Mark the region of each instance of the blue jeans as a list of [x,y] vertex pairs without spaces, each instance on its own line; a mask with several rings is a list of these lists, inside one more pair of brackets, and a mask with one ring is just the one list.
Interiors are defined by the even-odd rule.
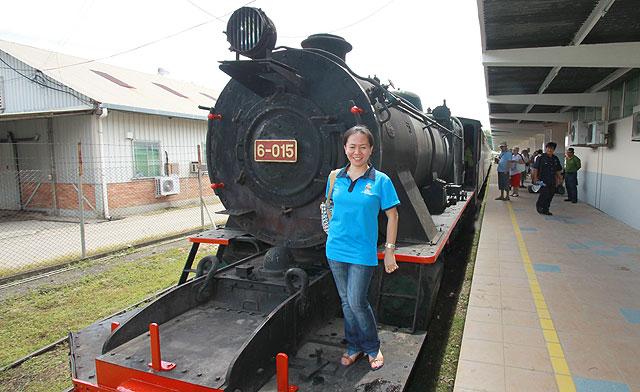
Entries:
[[345,326],[345,336],[347,340],[349,355],[362,351],[373,357],[377,356],[380,346],[374,314],[367,298],[368,289],[374,272],[375,267],[328,260],[341,300]]
[[567,191],[567,198],[573,200],[571,201],[576,201],[578,200],[577,191],[578,180],[577,179],[577,172],[572,172],[574,173],[566,173],[565,176],[565,183]]

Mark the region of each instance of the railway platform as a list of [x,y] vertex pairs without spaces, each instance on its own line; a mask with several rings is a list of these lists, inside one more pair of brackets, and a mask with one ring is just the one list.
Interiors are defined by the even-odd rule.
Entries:
[[521,196],[507,201],[497,201],[497,176],[493,173],[488,191],[454,391],[579,391],[640,392],[640,252],[640,232],[583,202],[575,204],[564,202],[564,195],[555,195],[551,208],[552,216],[538,215],[535,206],[537,195],[521,190]]

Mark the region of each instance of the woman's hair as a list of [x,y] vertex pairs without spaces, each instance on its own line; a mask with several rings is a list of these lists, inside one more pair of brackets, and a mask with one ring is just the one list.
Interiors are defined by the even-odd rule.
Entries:
[[346,146],[347,144],[348,138],[352,135],[356,133],[360,133],[364,134],[367,138],[371,147],[372,146],[374,145],[374,138],[370,130],[364,125],[356,125],[346,131],[343,136],[343,145]]

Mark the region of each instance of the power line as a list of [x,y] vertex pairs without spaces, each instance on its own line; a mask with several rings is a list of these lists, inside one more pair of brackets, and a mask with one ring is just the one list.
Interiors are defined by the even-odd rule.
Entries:
[[[88,101],[72,91],[75,91],[68,86],[69,90],[64,89],[65,85],[59,85],[63,88],[56,88],[38,80],[38,73],[36,72],[33,77],[29,77],[21,72],[17,69],[13,67],[3,59],[0,56],[0,61],[15,72],[24,78],[43,87],[56,91],[65,93],[70,95],[84,103],[88,105],[93,106],[93,102],[90,100]],[[14,78],[4,82],[5,82],[16,80],[19,78]],[[44,78],[45,82],[48,78]],[[54,79],[50,78],[55,83]],[[41,74],[45,77],[47,75]]]
[[[129,49],[106,56],[100,58],[88,60],[56,67],[46,68],[41,71],[50,71],[55,70],[101,61],[132,52],[157,43],[174,37],[205,25],[217,20],[224,22],[226,22],[221,18],[229,15],[236,10],[227,13],[219,17],[215,16],[211,19],[166,36]],[[246,6],[258,0],[251,0],[242,6]],[[203,9],[192,3],[195,6],[202,10]],[[209,13],[203,10],[204,12]]]
[[[205,9],[201,7],[195,3],[191,0],[187,0],[191,5],[200,10],[208,15],[225,23],[225,21],[212,14]],[[251,2],[249,3],[247,3],[247,5],[251,3]],[[254,1],[256,0],[252,1],[252,2],[256,2]]]
[[[177,32],[155,40],[146,43],[130,49],[119,52],[103,57],[79,62],[56,67],[47,68],[43,70],[35,70],[38,71],[52,71],[90,63],[97,62],[132,52],[154,44],[174,37],[212,22],[216,20],[226,22],[221,18],[211,14],[194,3],[188,0],[193,5],[214,18]],[[19,75],[24,78],[43,87],[69,94],[86,104],[93,105],[93,102],[88,102],[78,95],[64,89],[59,89],[37,80],[37,72],[33,77],[29,77],[0,58],[0,61]],[[7,83],[19,79],[17,76],[16,78],[5,80],[4,83]],[[257,0],[252,0],[243,5],[246,6],[254,2]],[[222,15],[222,17],[230,15],[234,10]],[[29,70],[25,69],[24,72],[28,72]],[[68,87],[64,85],[60,87]]]
[[[354,22],[340,28],[329,31],[328,33],[334,33],[351,27],[356,25],[373,16],[387,7],[391,4],[397,0],[391,0],[370,14]],[[294,39],[305,38],[308,36],[283,36],[282,38]]]

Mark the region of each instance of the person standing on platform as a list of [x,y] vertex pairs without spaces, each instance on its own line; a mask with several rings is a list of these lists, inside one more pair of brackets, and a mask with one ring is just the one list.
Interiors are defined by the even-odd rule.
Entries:
[[534,166],[534,185],[540,181],[545,184],[540,187],[538,200],[536,204],[537,212],[546,215],[552,215],[549,209],[552,199],[555,193],[557,184],[562,184],[562,167],[558,158],[554,153],[557,146],[556,142],[548,142],[545,147],[545,153],[538,158]]
[[531,182],[533,185],[533,176],[532,171],[539,153],[535,150],[531,153],[529,162],[531,177]]
[[569,148],[567,151],[565,161],[565,183],[567,191],[567,199],[564,201],[570,201],[573,203],[577,203],[578,198],[577,195],[577,184],[578,186],[577,173],[581,166],[581,161],[579,157],[575,156],[574,152],[574,148]]
[[521,153],[525,166],[525,170],[522,172],[520,180],[520,188],[526,188],[526,185],[525,187],[524,182],[526,179],[527,175],[529,171],[529,163],[530,159],[529,154],[529,149],[523,149],[522,154]]
[[504,141],[499,144],[501,152],[499,156],[498,164],[497,168],[498,174],[498,184],[500,192],[500,196],[494,200],[509,200],[509,184],[510,180],[509,171],[511,165],[512,155],[511,151],[509,151],[507,147],[507,143]]
[[510,183],[512,190],[511,196],[515,197],[519,197],[519,191],[520,181],[522,174],[524,170],[524,161],[522,156],[519,152],[519,147],[514,146],[512,153],[512,159],[510,163],[509,173],[510,177]]

